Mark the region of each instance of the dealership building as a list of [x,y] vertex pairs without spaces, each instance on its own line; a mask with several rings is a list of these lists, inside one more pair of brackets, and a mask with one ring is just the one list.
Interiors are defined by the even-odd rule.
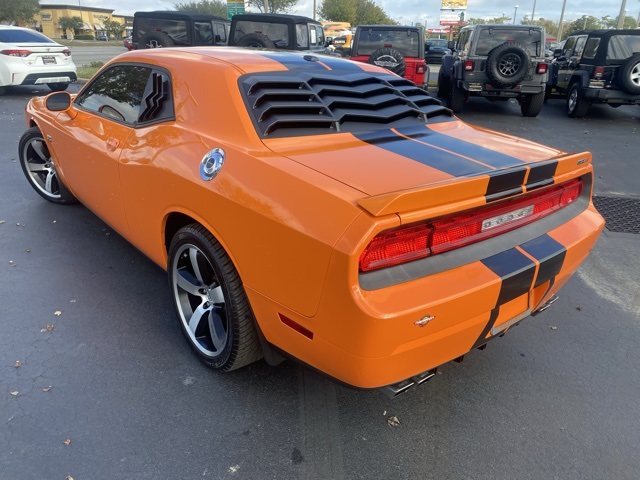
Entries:
[[113,14],[114,10],[103,8],[87,7],[79,5],[53,4],[42,5],[39,13],[34,16],[34,27],[45,35],[50,38],[67,38],[70,32],[64,31],[59,25],[60,19],[64,17],[80,17],[83,22],[82,28],[77,30],[75,34],[92,35],[98,38],[102,34],[107,34],[103,23],[107,20],[116,21],[126,26],[123,36],[127,36],[131,33],[133,21],[133,17]]

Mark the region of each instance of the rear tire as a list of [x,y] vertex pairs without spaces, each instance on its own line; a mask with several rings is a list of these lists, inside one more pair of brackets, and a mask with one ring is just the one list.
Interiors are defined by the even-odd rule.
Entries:
[[384,47],[372,52],[368,60],[368,63],[383,67],[399,76],[404,77],[406,70],[406,62],[403,55],[396,49],[388,47]]
[[451,86],[447,99],[447,107],[451,109],[455,113],[461,113],[463,108],[466,97],[465,92],[459,88],[455,82]]
[[624,90],[631,94],[640,94],[640,54],[632,55],[619,70],[619,80],[621,85]]
[[573,83],[570,88],[567,97],[567,113],[569,117],[576,118],[583,118],[586,114],[590,106],[590,103],[584,99],[580,91],[578,83]]
[[276,46],[272,40],[267,36],[263,34],[251,33],[243,36],[236,42],[236,46],[248,48],[260,48],[275,49]]
[[189,344],[199,359],[208,367],[221,371],[232,371],[262,358],[262,352],[253,314],[240,278],[231,260],[219,242],[203,226],[192,224],[181,228],[173,238],[169,249],[168,276],[173,299],[179,317],[182,330]]
[[58,92],[67,90],[69,83],[49,83],[51,84],[47,84],[48,88],[52,91],[54,92]]
[[165,33],[160,31],[152,31],[145,34],[139,39],[138,44],[138,48],[143,49],[162,48],[173,47],[174,45],[173,39]]
[[451,87],[451,83],[450,79],[445,76],[443,72],[443,67],[441,67],[438,74],[437,89],[436,96],[444,99],[448,98]]
[[536,117],[540,112],[542,108],[544,101],[546,93],[542,92],[537,94],[531,95],[525,95],[522,100],[521,107],[521,112],[524,117]]

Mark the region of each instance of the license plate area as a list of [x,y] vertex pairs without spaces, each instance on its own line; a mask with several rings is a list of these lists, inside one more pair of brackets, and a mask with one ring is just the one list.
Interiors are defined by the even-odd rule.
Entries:
[[58,63],[56,61],[56,58],[53,56],[43,56],[42,58],[44,66],[45,65],[54,64]]

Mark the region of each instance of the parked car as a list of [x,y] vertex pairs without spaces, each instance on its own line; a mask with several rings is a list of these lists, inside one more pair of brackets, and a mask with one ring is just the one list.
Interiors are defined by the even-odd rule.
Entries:
[[418,27],[410,26],[382,25],[365,25],[357,27],[352,43],[351,54],[351,60],[368,63],[383,67],[400,76],[405,78],[426,89],[428,78],[428,69],[425,62],[424,30]]
[[227,45],[230,23],[227,19],[207,14],[178,11],[152,11],[150,12],[135,12],[132,33],[132,46],[137,49],[144,49],[180,46]]
[[229,46],[303,51],[323,54],[326,50],[324,31],[321,23],[307,17],[296,15],[251,13],[232,16]]
[[566,97],[566,109],[568,116],[578,118],[584,117],[592,103],[601,103],[616,107],[623,105],[640,105],[640,30],[597,30],[577,32],[568,37],[563,47],[554,51],[555,59],[551,66],[550,76],[546,89],[547,98],[553,93]]
[[133,45],[132,40],[132,36],[128,36],[123,39],[123,44],[126,49],[130,51],[130,50],[134,50],[136,47]]
[[71,52],[68,48],[31,29],[4,25],[0,25],[0,95],[4,94],[7,87],[22,85],[41,85],[45,84],[53,91],[65,90],[70,83],[77,80],[77,69],[72,59]]
[[426,63],[441,64],[442,58],[445,54],[450,54],[453,52],[448,47],[448,43],[447,39],[442,39],[430,38],[425,41],[425,59]]
[[462,28],[456,43],[450,42],[453,53],[442,56],[442,64],[438,77],[438,96],[445,99],[448,107],[456,113],[462,112],[465,102],[475,96],[483,97],[490,101],[506,101],[512,98],[518,99],[524,117],[536,117],[540,112],[544,102],[548,64],[545,60],[544,51],[545,27],[529,25],[501,25],[473,25]]
[[101,33],[97,35],[97,40],[100,41],[108,41],[108,35],[105,33]]
[[[19,159],[28,183],[46,200],[64,205],[79,200],[166,271],[180,327],[198,358],[212,368],[228,372],[264,357],[273,365],[282,360],[282,351],[347,384],[365,388],[382,387],[392,396],[433,377],[436,368],[506,333],[514,325],[551,304],[556,293],[590,252],[604,224],[591,201],[594,176],[589,152],[569,153],[463,123],[420,87],[375,65],[303,53],[208,47],[173,48],[170,56],[158,49],[128,51],[111,60],[75,95],[62,92],[31,99],[26,108],[27,129],[19,141]],[[136,318],[154,328],[155,318]]]

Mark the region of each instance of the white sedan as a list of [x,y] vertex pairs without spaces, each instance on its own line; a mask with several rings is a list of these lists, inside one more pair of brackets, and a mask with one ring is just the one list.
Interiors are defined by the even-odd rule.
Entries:
[[77,80],[77,70],[71,56],[71,52],[66,46],[59,44],[38,32],[28,28],[0,25],[0,95],[4,94],[6,87],[22,85],[40,85],[45,84],[53,91],[64,91],[70,83]]

